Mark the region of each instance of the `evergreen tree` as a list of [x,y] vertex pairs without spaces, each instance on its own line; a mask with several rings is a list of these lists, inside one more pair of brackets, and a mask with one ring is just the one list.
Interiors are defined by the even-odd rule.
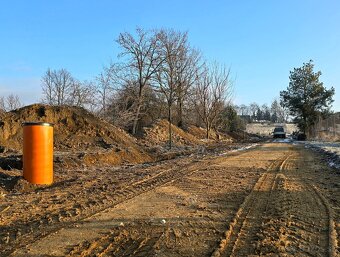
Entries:
[[287,107],[290,113],[294,118],[294,122],[296,122],[301,131],[302,131],[306,134],[316,122],[319,115],[328,113],[333,100],[332,98],[335,92],[334,88],[327,90],[319,80],[321,73],[320,71],[316,72],[313,71],[314,67],[313,61],[311,59],[308,63],[304,63],[302,67],[296,68],[292,71],[290,71],[290,81],[287,90],[280,91],[281,103],[282,107]]

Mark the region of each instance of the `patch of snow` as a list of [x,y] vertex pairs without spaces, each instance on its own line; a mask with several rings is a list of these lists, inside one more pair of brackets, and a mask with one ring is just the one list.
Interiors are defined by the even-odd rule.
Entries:
[[284,138],[286,139],[274,139],[273,142],[282,143],[292,143],[293,141],[293,140],[289,138]]
[[247,150],[255,147],[260,144],[255,143],[253,144],[252,144],[245,146],[241,147],[231,150],[229,150],[218,155],[221,156],[227,155],[231,153]]
[[340,143],[331,142],[315,141],[305,141],[303,142],[299,142],[299,144],[304,144],[304,147],[308,149],[312,149],[312,150],[326,154],[327,158],[326,160],[329,166],[338,169],[340,169]]

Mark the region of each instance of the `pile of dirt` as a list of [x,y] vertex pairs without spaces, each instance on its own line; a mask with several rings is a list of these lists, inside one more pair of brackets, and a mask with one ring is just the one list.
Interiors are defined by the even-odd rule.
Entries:
[[[168,144],[169,140],[169,122],[163,119],[158,121],[150,127],[144,128],[144,138],[145,142],[151,146],[164,146]],[[191,134],[172,124],[171,126],[172,130],[172,141],[175,146],[191,146],[198,145],[202,144],[201,140]]]
[[[189,126],[188,129],[188,133],[189,133],[199,139],[206,139],[206,129],[200,127],[194,126]],[[220,140],[233,142],[233,138],[230,136],[226,134],[219,133],[213,130],[212,129],[209,133],[209,139],[214,140]]]
[[85,163],[93,163],[98,161],[110,164],[119,164],[123,162],[138,163],[150,161],[153,159],[137,144],[137,140],[129,135],[123,130],[114,126],[113,125],[98,118],[89,112],[82,108],[65,106],[52,106],[37,104],[33,104],[1,115],[0,126],[0,145],[6,149],[12,149],[21,152],[23,139],[22,126],[22,122],[49,122],[54,124],[54,147],[56,151],[73,152],[78,154]]
[[229,134],[235,141],[242,142],[260,142],[264,138],[259,135],[248,133],[244,131],[238,131],[234,132],[229,132]]

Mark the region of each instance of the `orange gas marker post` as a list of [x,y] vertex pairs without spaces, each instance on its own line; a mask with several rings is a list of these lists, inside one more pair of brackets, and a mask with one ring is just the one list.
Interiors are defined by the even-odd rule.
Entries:
[[33,184],[51,184],[53,181],[53,124],[44,122],[24,122],[23,125],[23,175],[25,179],[29,182]]

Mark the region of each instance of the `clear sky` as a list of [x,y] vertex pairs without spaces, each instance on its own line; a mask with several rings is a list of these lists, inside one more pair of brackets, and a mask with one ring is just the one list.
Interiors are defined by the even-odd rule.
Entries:
[[340,0],[258,0],[230,1],[224,0],[196,1],[174,0],[170,1],[132,0],[111,1],[107,0],[81,0],[29,1],[0,1],[0,96],[12,93],[18,94],[25,104],[36,102],[41,98],[41,88],[40,79],[49,66],[53,69],[66,68],[79,80],[91,79],[101,72],[103,66],[116,59],[119,51],[115,40],[120,32],[133,32],[137,26],[147,29],[152,28],[172,28],[189,32],[189,39],[193,47],[201,49],[207,59],[224,63],[230,66],[235,80],[235,104],[255,102],[270,104],[273,99],[279,96],[279,91],[288,87],[289,71],[312,59],[315,63],[315,68],[322,71],[321,80],[327,88],[334,87],[336,91],[334,109],[340,112]]

